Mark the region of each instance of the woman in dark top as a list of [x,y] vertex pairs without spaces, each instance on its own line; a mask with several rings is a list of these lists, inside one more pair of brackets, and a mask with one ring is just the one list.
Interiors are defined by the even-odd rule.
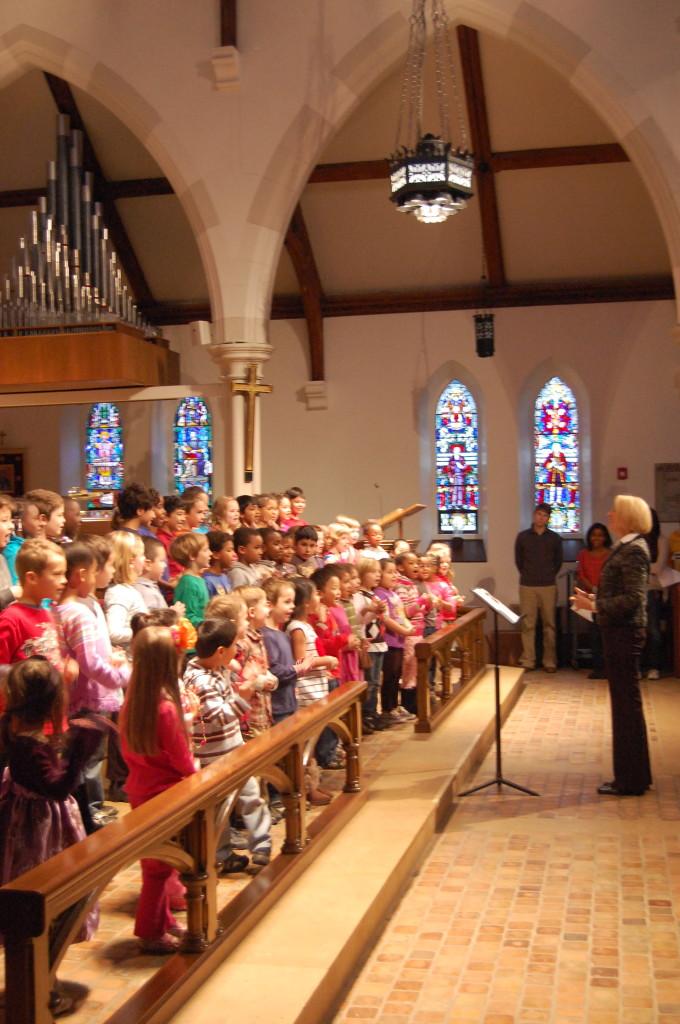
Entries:
[[[578,553],[576,586],[590,594],[595,594],[599,586],[603,566],[611,551],[612,541],[609,531],[603,523],[595,522],[589,528],[586,535],[586,546]],[[604,674],[602,644],[599,626],[596,617],[591,626],[591,638],[592,670],[588,678],[595,679],[606,678]]]
[[646,595],[650,561],[648,548],[643,536],[651,527],[651,515],[647,503],[638,497],[618,495],[608,516],[611,530],[619,538],[603,567],[597,594],[590,594],[577,588],[572,599],[575,608],[595,611],[602,636],[606,674],[609,682],[612,717],[614,779],[601,785],[597,792],[603,795],[642,795],[652,783],[645,721],[639,684],[640,672],[640,656],[644,647],[646,628]]

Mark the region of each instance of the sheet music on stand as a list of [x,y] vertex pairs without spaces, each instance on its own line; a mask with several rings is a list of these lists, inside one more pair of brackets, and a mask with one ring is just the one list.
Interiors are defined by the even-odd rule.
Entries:
[[503,617],[507,621],[511,624],[516,624],[521,617],[484,588],[479,587],[477,588],[472,588],[472,592],[481,599],[484,603]]
[[502,722],[500,696],[499,633],[498,620],[500,616],[513,625],[520,621],[520,616],[483,588],[478,587],[471,590],[494,614],[493,632],[494,636],[494,683],[496,770],[495,777],[491,780],[473,787],[459,794],[462,797],[476,793],[495,785],[500,792],[500,786],[507,786],[531,796],[539,796],[537,792],[505,778],[502,772],[502,757],[501,736]]

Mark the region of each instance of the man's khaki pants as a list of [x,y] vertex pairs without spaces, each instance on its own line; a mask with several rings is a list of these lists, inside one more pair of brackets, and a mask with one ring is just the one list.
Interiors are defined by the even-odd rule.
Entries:
[[522,651],[521,665],[526,668],[534,668],[536,664],[535,645],[535,631],[537,620],[540,614],[543,633],[543,667],[547,669],[556,668],[555,619],[557,589],[555,585],[542,587],[534,587],[520,586],[520,611],[523,616],[521,623]]

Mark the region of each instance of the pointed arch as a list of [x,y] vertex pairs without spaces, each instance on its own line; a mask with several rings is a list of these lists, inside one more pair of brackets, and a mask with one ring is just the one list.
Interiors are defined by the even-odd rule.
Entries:
[[124,446],[121,419],[118,407],[112,403],[105,402],[92,404],[87,417],[85,450],[86,468],[86,490],[90,492],[96,491],[113,492],[122,488],[124,473]]
[[477,534],[479,527],[479,439],[477,406],[470,390],[459,379],[453,379],[441,392],[435,410],[435,435],[436,499],[438,530],[439,534]]
[[581,530],[581,480],[580,425],[578,407],[573,391],[558,375],[549,378],[538,392],[533,409],[533,476],[534,504],[547,503],[552,507],[550,527],[561,534],[579,534]]
[[178,403],[174,424],[174,474],[176,491],[180,494],[190,486],[199,486],[212,496],[213,461],[212,419],[206,402],[201,397],[191,396]]

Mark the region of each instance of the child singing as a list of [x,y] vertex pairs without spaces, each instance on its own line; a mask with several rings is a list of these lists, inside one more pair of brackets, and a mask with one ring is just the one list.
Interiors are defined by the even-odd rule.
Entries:
[[[137,807],[196,771],[186,731],[178,681],[178,656],[171,630],[161,626],[148,626],[136,635],[132,644],[133,666],[126,699],[121,716],[121,746],[129,771],[126,789],[132,808]],[[135,934],[140,938],[142,951],[158,955],[173,953],[178,947],[178,939],[183,933],[172,912],[171,905],[182,903],[185,893],[176,870],[162,861],[142,858],[142,888],[135,921]]]
[[[56,740],[60,733],[63,716],[64,694],[61,676],[44,657],[30,657],[13,665],[6,683],[6,709],[0,720],[0,754],[8,765],[0,795],[0,886],[42,863],[86,836],[76,801],[73,796],[82,769],[99,744],[105,723],[74,721],[71,725],[69,746],[63,757],[59,756]],[[49,1007],[56,1016],[73,1010],[71,1000],[56,988],[50,993]],[[95,906],[87,915],[77,941],[92,939],[98,923],[98,910]]]

